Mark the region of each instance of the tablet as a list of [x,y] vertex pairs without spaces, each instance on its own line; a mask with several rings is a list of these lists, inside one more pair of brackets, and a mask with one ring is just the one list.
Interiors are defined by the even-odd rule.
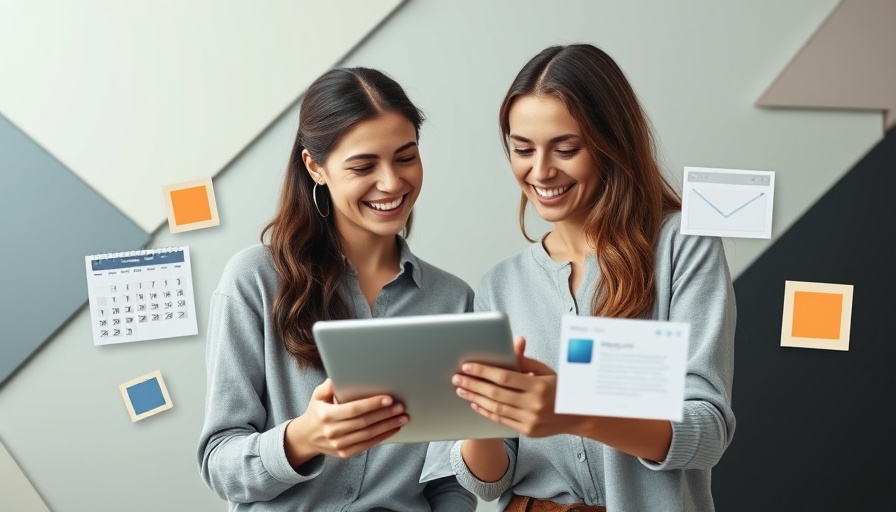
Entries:
[[325,371],[333,383],[336,400],[345,402],[380,394],[387,394],[404,404],[410,421],[383,443],[404,443],[462,439],[518,437],[516,431],[487,419],[472,410],[469,402],[457,396],[450,377],[459,372],[462,362],[474,361],[515,370],[519,368],[513,346],[510,325],[505,314],[497,312],[472,313],[323,321],[316,322],[312,329]]

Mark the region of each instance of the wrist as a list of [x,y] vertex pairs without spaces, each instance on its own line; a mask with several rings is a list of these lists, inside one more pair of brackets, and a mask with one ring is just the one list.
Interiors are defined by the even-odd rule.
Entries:
[[288,461],[293,468],[297,468],[320,453],[314,449],[311,445],[306,442],[308,438],[304,428],[304,423],[301,416],[292,420],[287,424],[284,435],[284,450]]

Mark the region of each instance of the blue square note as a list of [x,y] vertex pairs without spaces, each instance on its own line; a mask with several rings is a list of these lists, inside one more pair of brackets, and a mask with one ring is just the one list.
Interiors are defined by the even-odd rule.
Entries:
[[127,393],[133,408],[136,416],[151,411],[166,404],[158,379],[154,377],[143,382],[134,385],[127,388]]
[[568,362],[573,363],[590,363],[592,358],[593,340],[591,339],[570,339],[568,346]]

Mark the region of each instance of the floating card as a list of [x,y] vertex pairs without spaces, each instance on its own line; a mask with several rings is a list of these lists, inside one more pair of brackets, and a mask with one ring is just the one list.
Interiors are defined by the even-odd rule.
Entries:
[[85,256],[87,277],[88,293],[94,344],[101,345],[193,335],[198,333],[192,282],[189,247],[167,248]]
[[690,324],[684,323],[563,315],[561,327],[561,338],[555,413],[657,419],[682,421],[684,392]]
[[120,390],[132,422],[138,421],[166,410],[171,409],[173,405],[160,371],[156,371],[124,383],[120,385]]
[[682,219],[681,234],[744,238],[771,238],[775,172],[759,171],[690,167],[685,167],[682,197]]
[[219,221],[215,197],[211,178],[202,179],[165,186],[163,190],[165,198],[170,232],[176,233],[220,225]]
[[848,285],[790,281],[785,281],[785,292],[782,322],[781,346],[848,351],[853,293],[853,285]]

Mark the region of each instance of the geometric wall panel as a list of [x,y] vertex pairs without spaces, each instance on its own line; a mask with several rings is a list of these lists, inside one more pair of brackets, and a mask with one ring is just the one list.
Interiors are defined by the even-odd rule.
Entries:
[[757,106],[873,110],[883,110],[885,130],[896,126],[896,21],[896,0],[843,0],[764,93],[757,102]]
[[166,220],[160,192],[163,185],[216,175],[298,97],[313,80],[336,64],[401,4],[403,0],[309,0],[268,2],[205,0],[149,2],[42,0],[38,2],[0,2],[0,112],[149,234]]
[[[896,130],[889,130],[882,141],[867,154],[776,241],[734,283],[738,308],[733,406],[738,421],[733,441],[713,473],[713,490],[718,511],[741,511],[890,510],[893,505],[891,485],[896,481],[896,440],[892,419],[896,413],[896,327],[896,163]],[[785,285],[786,280],[854,285],[848,352],[780,346]],[[818,318],[819,326],[829,319]]]
[[2,443],[0,441],[0,510],[20,512],[49,512],[48,508]]
[[[84,255],[140,249],[148,242],[150,236],[80,180],[0,114],[0,231],[5,241],[13,242],[0,248],[0,313],[0,385],[70,317],[85,303],[87,297]],[[84,332],[84,346],[92,346],[90,332]],[[153,196],[159,196],[160,192],[154,189]]]

